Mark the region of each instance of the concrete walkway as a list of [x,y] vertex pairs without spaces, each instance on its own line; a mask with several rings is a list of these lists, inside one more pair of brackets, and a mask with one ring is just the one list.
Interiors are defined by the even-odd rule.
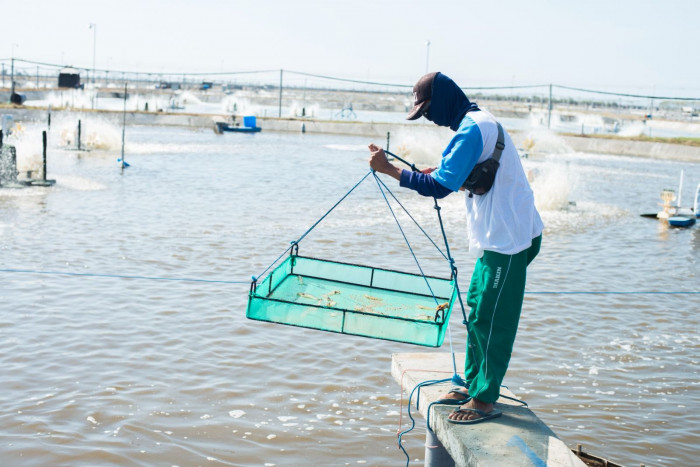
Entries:
[[[558,466],[585,467],[584,463],[529,409],[515,402],[500,398],[496,407],[504,413],[502,417],[474,425],[458,425],[447,422],[447,416],[454,406],[432,406],[430,418],[432,429],[457,466],[530,467]],[[427,380],[448,378],[452,376],[452,361],[450,353],[402,353],[392,355],[392,376],[401,386],[403,392],[409,394],[417,384]],[[453,387],[450,382],[421,388],[419,411],[426,418],[428,405]],[[457,355],[457,369],[464,368],[464,354]],[[511,392],[504,389],[500,392],[514,398]]]

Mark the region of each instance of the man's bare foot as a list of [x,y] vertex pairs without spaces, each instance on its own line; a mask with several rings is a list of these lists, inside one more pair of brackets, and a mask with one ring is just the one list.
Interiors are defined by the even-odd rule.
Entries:
[[[495,404],[483,402],[473,398],[460,407],[460,409],[475,409],[487,414],[493,411]],[[476,411],[466,410],[464,411],[455,411],[449,414],[448,419],[460,421],[463,420],[474,420],[485,417]]]

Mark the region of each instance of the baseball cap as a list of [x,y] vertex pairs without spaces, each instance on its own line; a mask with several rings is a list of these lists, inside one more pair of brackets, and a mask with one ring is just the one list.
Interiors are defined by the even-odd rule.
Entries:
[[422,111],[428,104],[432,96],[433,81],[439,72],[433,72],[422,76],[413,87],[414,103],[413,107],[406,117],[407,120],[413,120],[417,119],[422,115]]

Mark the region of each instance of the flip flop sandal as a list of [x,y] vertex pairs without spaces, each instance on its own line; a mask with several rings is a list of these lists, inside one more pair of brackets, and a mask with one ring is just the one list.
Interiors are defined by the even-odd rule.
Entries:
[[455,399],[449,398],[443,399],[439,399],[435,401],[431,404],[448,405],[461,405],[471,400],[471,396],[466,392],[458,388],[452,388],[447,394],[457,394],[463,396],[463,399]]
[[448,422],[455,424],[475,424],[483,422],[492,419],[500,417],[503,413],[501,411],[494,409],[490,412],[485,412],[478,409],[468,408],[463,408],[459,409],[455,409],[452,413],[475,413],[481,416],[477,419],[459,420],[453,420],[448,418]]
[[463,399],[452,399],[448,398],[444,399],[439,399],[429,404],[427,411],[427,417],[426,422],[428,430],[431,430],[430,423],[430,419],[431,409],[433,405],[461,405],[466,403],[471,400],[471,396],[466,392],[462,390],[458,387],[459,388],[454,388],[449,391],[448,394],[452,394],[452,393],[460,395],[464,397]]

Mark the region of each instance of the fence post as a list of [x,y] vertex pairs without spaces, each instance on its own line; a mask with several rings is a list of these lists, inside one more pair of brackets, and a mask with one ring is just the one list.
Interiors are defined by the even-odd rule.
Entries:
[[549,87],[549,93],[548,112],[548,130],[551,126],[551,121],[552,105],[553,107],[552,100],[552,84],[550,84]]
[[280,69],[280,75],[279,96],[279,102],[278,113],[278,117],[281,117],[282,106],[282,102],[283,82],[283,69]]

